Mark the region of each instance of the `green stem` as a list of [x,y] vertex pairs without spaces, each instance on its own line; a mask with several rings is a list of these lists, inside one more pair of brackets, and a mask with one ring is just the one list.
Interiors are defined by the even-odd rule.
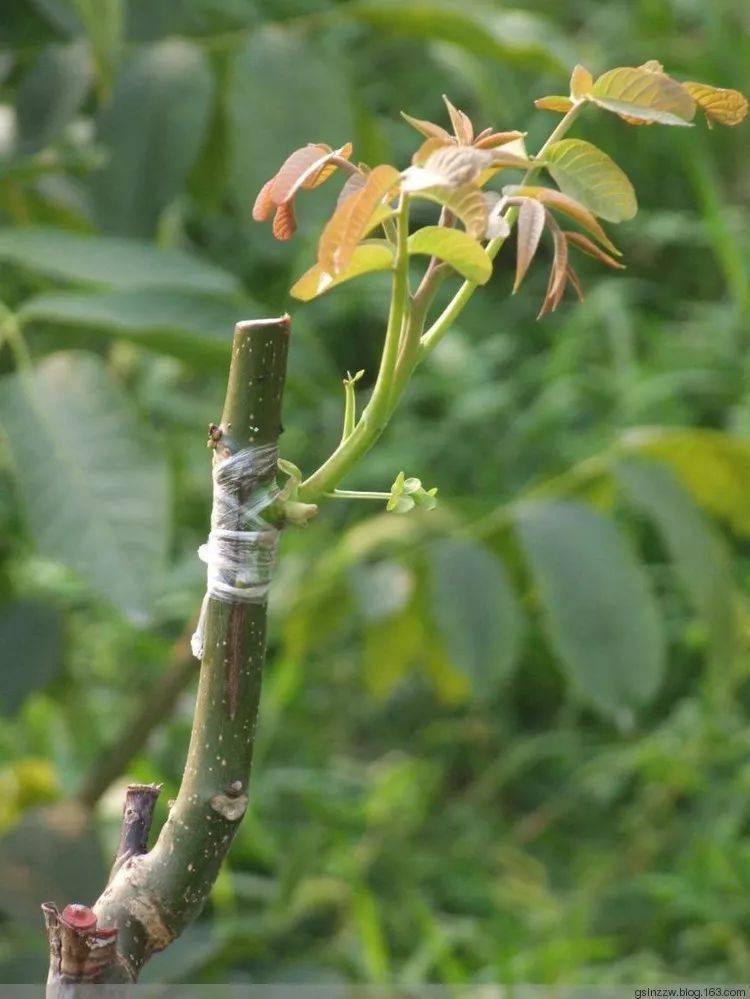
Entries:
[[326,492],[331,492],[353,466],[372,446],[385,428],[390,412],[390,399],[402,330],[410,315],[408,269],[408,197],[402,194],[396,218],[396,250],[394,258],[391,301],[389,317],[379,371],[371,397],[354,429],[323,464],[299,487],[298,498],[304,502],[312,502]]
[[340,499],[355,499],[387,501],[392,494],[385,492],[349,490],[335,489],[334,491],[324,494],[327,498]]
[[[102,980],[135,979],[149,956],[169,944],[203,908],[245,810],[265,651],[266,603],[227,603],[210,597],[207,607],[203,657],[189,750],[180,790],[152,851],[123,864],[94,907],[100,926],[118,928],[117,949],[119,958]],[[214,461],[251,445],[275,445],[281,431],[281,405],[289,337],[289,318],[238,324],[234,337],[228,385],[221,426],[213,429],[212,439],[217,445]],[[264,490],[275,480],[275,464],[261,480],[236,485],[236,501],[241,504],[252,498],[247,491]]]

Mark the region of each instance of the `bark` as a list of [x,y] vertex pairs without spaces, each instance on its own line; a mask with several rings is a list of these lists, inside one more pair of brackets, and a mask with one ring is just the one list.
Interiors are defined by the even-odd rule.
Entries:
[[[129,788],[130,813],[126,802],[122,837],[111,879],[82,926],[69,930],[67,921],[48,902],[44,909],[51,949],[50,981],[133,982],[150,956],[170,944],[201,911],[248,805],[248,789],[266,638],[266,603],[226,603],[210,598],[207,608],[204,648],[190,744],[180,790],[153,848],[143,853],[157,790],[145,784]],[[288,345],[289,317],[239,324],[235,330],[227,390],[221,425],[211,427],[209,445],[215,447],[215,461],[250,445],[275,444],[281,432],[281,407]],[[58,955],[65,952],[65,939],[72,933],[80,950],[91,953],[93,937],[106,935],[116,930],[116,946],[98,966],[86,965],[87,978],[75,978],[75,965],[64,965]],[[252,481],[252,489],[264,488],[276,477],[272,468],[263,481]],[[244,499],[248,484],[238,484],[238,498]]]

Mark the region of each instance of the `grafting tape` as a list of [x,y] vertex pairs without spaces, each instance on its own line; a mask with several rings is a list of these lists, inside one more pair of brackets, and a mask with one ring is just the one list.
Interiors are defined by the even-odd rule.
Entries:
[[245,448],[228,457],[213,461],[213,503],[210,533],[206,543],[198,549],[198,554],[207,567],[207,587],[197,628],[191,640],[192,653],[199,659],[203,658],[207,606],[210,598],[229,603],[266,603],[273,571],[280,532],[261,516],[279,494],[275,484],[264,484],[272,475],[277,465],[277,449],[275,443]]

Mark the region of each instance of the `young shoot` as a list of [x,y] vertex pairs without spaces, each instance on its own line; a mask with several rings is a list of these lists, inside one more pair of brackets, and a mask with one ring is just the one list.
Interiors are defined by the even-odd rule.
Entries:
[[[292,296],[306,302],[348,281],[374,271],[391,271],[391,301],[378,372],[369,400],[357,418],[355,386],[362,373],[346,378],[342,440],[320,467],[295,485],[295,501],[310,504],[322,497],[382,499],[396,512],[435,505],[434,490],[425,493],[418,480],[399,475],[390,492],[357,493],[337,488],[382,434],[416,366],[437,346],[478,287],[490,281],[494,260],[514,227],[516,231],[515,294],[520,287],[546,232],[552,246],[552,264],[539,318],[558,309],[569,286],[581,300],[584,294],[574,266],[575,252],[584,253],[615,270],[622,269],[621,254],[600,222],[625,222],[637,213],[637,199],[628,177],[609,155],[587,140],[565,137],[578,117],[588,107],[613,113],[630,126],[654,124],[689,127],[699,110],[709,124],[737,125],[747,116],[747,99],[737,91],[693,82],[680,83],[668,76],[659,62],[651,60],[641,66],[613,68],[596,78],[580,64],[572,72],[568,96],[551,96],[535,101],[537,108],[563,115],[536,155],[527,151],[524,131],[476,131],[470,118],[444,98],[452,129],[402,113],[405,121],[423,136],[409,166],[353,164],[351,143],[335,150],[322,143],[309,144],[293,152],[260,191],[253,209],[254,220],[272,219],[273,233],[280,240],[290,239],[296,230],[295,199],[299,191],[315,188],[337,173],[346,177],[334,211],[320,235],[317,262],[291,287]],[[434,223],[412,231],[409,206],[414,199],[430,201],[440,210]],[[440,286],[453,278],[461,283],[441,313],[431,315]],[[413,256],[428,258],[417,288],[410,288],[409,263]],[[520,185],[502,185],[502,172],[509,169],[525,171]]]

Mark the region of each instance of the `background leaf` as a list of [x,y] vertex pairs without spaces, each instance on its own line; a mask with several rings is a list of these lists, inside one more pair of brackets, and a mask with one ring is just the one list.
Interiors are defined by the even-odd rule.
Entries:
[[340,62],[334,53],[278,29],[270,28],[252,34],[234,57],[228,84],[227,105],[231,143],[230,185],[238,206],[250,206],[263,183],[274,174],[292,151],[308,142],[325,142],[336,149],[351,137],[353,125],[347,90]]
[[18,314],[23,323],[44,322],[54,324],[58,329],[67,328],[73,333],[83,328],[104,336],[123,336],[137,341],[148,348],[188,359],[209,358],[225,365],[234,325],[238,320],[260,315],[260,306],[245,299],[203,294],[191,291],[154,288],[133,289],[96,292],[49,292],[29,298]]
[[183,252],[159,249],[148,243],[111,237],[86,236],[55,229],[29,227],[20,230],[0,229],[0,259],[31,272],[73,283],[99,285],[124,289],[157,287],[224,294],[236,290],[236,281],[233,277],[215,266]]
[[17,116],[20,147],[23,153],[33,153],[49,144],[72,119],[80,107],[86,95],[91,77],[89,58],[85,45],[79,41],[64,45],[50,45],[42,51],[27,74],[23,78],[17,97]]
[[508,675],[516,661],[521,634],[521,616],[517,601],[503,564],[487,550],[470,542],[447,539],[431,544],[428,551],[433,619],[445,642],[449,658],[453,666],[469,678],[473,689],[483,697],[493,693]]
[[617,463],[616,472],[630,498],[655,524],[663,538],[683,586],[707,630],[714,660],[724,668],[731,667],[735,650],[735,635],[733,594],[728,551],[720,536],[699,509],[668,467],[653,461],[631,460]]
[[148,236],[153,232],[161,213],[181,191],[187,174],[201,147],[207,124],[213,84],[205,55],[198,47],[184,41],[168,40],[137,52],[119,75],[111,102],[105,107],[98,124],[98,137],[109,153],[108,165],[96,175],[93,185],[94,204],[98,220],[104,232],[133,236]]
[[62,624],[60,615],[53,609],[37,601],[17,601],[0,606],[0,647],[3,653],[2,668],[0,672],[0,712],[7,715],[15,713],[30,693],[42,687],[59,672],[62,665]]
[[612,522],[590,508],[573,502],[524,502],[516,518],[519,537],[531,568],[551,639],[565,673],[574,686],[577,698],[626,723],[631,712],[651,701],[660,684],[664,667],[664,645],[657,608],[644,571]]
[[6,376],[0,403],[0,419],[13,460],[25,516],[41,552],[70,566],[95,592],[100,592],[134,620],[144,622],[152,611],[151,600],[162,584],[168,536],[168,517],[166,469],[158,448],[141,437],[132,408],[97,356],[76,352],[51,355],[30,375]]

